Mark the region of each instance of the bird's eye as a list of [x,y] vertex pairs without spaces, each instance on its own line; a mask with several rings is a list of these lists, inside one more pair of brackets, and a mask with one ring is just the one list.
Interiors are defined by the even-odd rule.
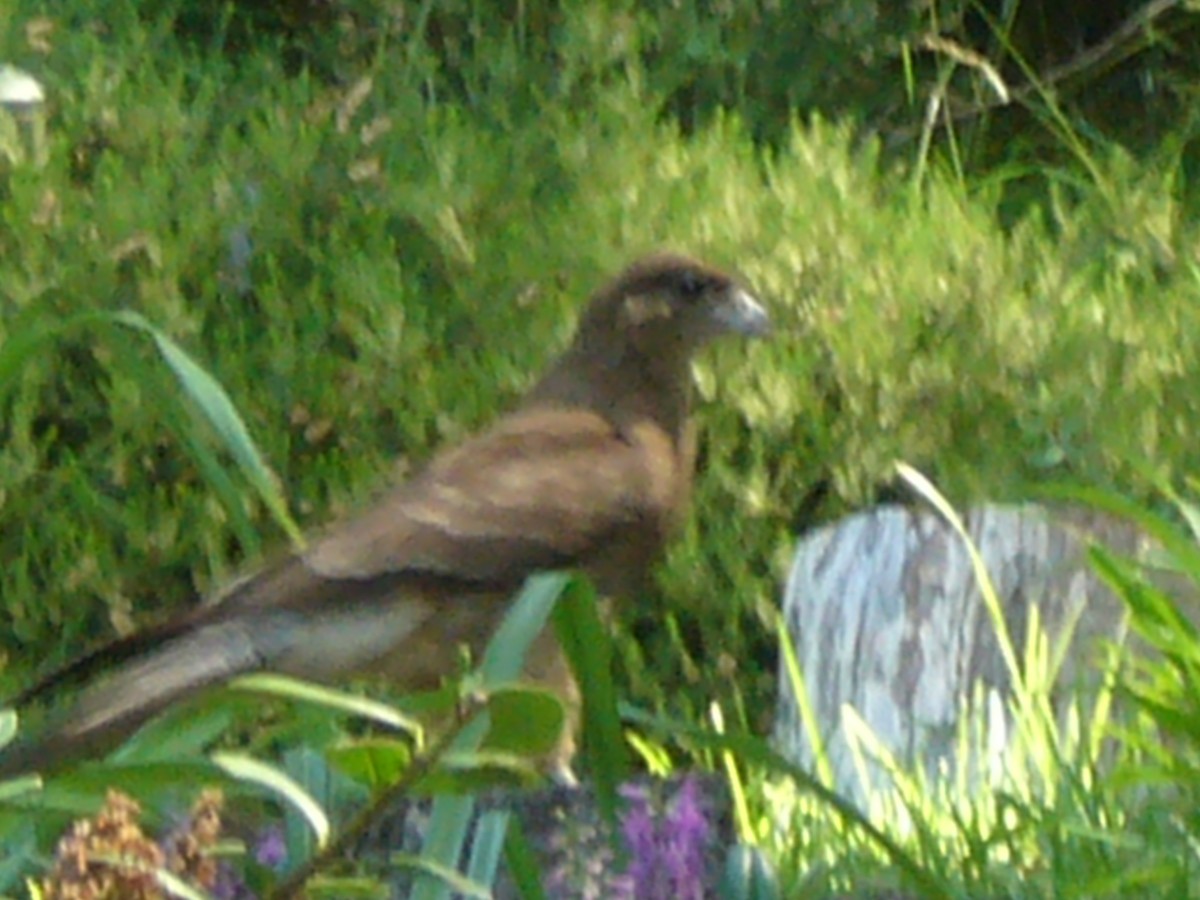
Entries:
[[697,298],[705,289],[707,281],[704,277],[693,271],[685,271],[680,274],[679,283],[679,288],[681,295],[690,300]]

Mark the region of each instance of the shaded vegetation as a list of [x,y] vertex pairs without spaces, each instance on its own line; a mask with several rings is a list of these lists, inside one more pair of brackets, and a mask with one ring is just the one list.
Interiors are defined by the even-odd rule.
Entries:
[[[772,345],[711,356],[698,369],[704,444],[694,516],[645,602],[622,617],[617,646],[625,695],[693,722],[717,699],[741,730],[763,731],[775,696],[773,611],[797,532],[889,492],[894,459],[916,463],[957,501],[1022,497],[1028,482],[1072,478],[1149,496],[1128,462],[1144,460],[1177,484],[1198,468],[1200,265],[1197,261],[1194,12],[1173,4],[1101,62],[999,109],[981,68],[919,45],[933,31],[985,57],[1014,92],[1128,21],[1137,4],[940,4],[828,3],[673,3],[653,13],[631,4],[404,3],[168,4],[78,1],[64,14],[22,1],[0,14],[0,55],[34,73],[48,88],[46,164],[0,166],[0,342],[87,310],[136,310],[186,348],[228,389],[303,524],[318,524],[370,492],[399,457],[402,471],[484,421],[519,392],[569,334],[572,315],[598,278],[648,247],[678,246],[742,270],[784,324]],[[212,589],[287,539],[237,473],[197,462],[213,436],[147,345],[116,330],[77,331],[5,378],[0,430],[0,682],[8,692],[39,669]],[[950,113],[925,121],[931,95]]]
[[[430,43],[390,37],[371,59],[333,57],[360,72],[354,81],[288,74],[270,42],[232,59],[219,46],[179,45],[179,20],[128,6],[54,25],[37,68],[51,90],[49,163],[6,174],[3,300],[9,332],[81,309],[135,308],[186,345],[229,389],[305,522],[317,522],[375,485],[395,455],[416,465],[435,443],[463,434],[516,394],[569,331],[571,313],[598,276],[647,246],[680,245],[741,268],[777,308],[784,333],[746,360],[720,357],[703,365],[704,474],[690,531],[662,572],[662,599],[631,612],[625,670],[640,695],[696,705],[731,688],[715,671],[741,668],[735,683],[764,714],[773,670],[764,624],[796,530],[872,500],[897,457],[919,462],[959,499],[1012,496],[1026,478],[1061,472],[1119,484],[1122,459],[1134,452],[1186,471],[1195,454],[1187,425],[1194,413],[1196,279],[1178,144],[1137,161],[1115,146],[1080,142],[1072,166],[1038,170],[1050,187],[1046,203],[1000,228],[1007,171],[967,186],[935,165],[920,180],[848,126],[792,123],[769,150],[755,143],[739,110],[684,133],[642,59],[654,29],[627,12],[564,3],[551,23],[516,17],[461,44],[456,66],[446,64],[453,5],[428,20]],[[31,659],[50,659],[221,582],[259,550],[229,528],[230,516],[263,517],[248,497],[216,494],[179,439],[198,428],[162,373],[110,335],[81,335],[26,370],[9,398],[3,463],[6,651],[22,678]],[[11,58],[29,58],[28,34],[14,17],[6,37]],[[553,33],[556,56],[526,65],[530,43]]]

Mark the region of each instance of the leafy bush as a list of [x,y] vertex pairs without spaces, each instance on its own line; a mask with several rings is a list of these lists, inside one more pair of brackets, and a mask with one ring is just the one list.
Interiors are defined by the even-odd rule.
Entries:
[[[822,88],[855,107],[871,72],[892,72],[877,101],[908,103],[898,44],[922,23],[874,16],[875,4],[825,4],[807,21],[787,4],[671,4],[656,18],[634,6],[423,3],[405,25],[356,2],[316,46],[248,31],[199,30],[183,8],[78,0],[63,14],[23,0],[0,16],[0,55],[33,71],[49,90],[46,161],[0,168],[0,354],[86,312],[134,311],[183,346],[228,389],[303,524],[315,525],[353,505],[400,459],[401,475],[511,402],[570,333],[573,312],[597,281],[645,248],[676,245],[742,270],[780,320],[776,340],[748,351],[718,350],[697,366],[704,443],[693,519],[661,570],[657,594],[623,611],[618,646],[627,696],[695,723],[713,699],[731,711],[740,764],[772,768],[767,752],[739,734],[770,717],[774,675],[773,606],[797,531],[887,493],[895,458],[915,462],[960,502],[1021,496],[1029,482],[1070,478],[1146,494],[1126,468],[1145,459],[1175,482],[1195,470],[1200,276],[1186,127],[1168,147],[1140,158],[1073,132],[1065,116],[1046,116],[1069,166],[1003,167],[972,183],[931,156],[906,169],[848,122],[792,115]],[[95,321],[4,372],[0,448],[0,683],[12,688],[37,669],[209,591],[286,539],[234,466],[149,342]],[[844,9],[844,45],[884,60],[878,70],[827,72],[844,47],[835,40],[797,61],[806,27],[826,38]],[[1029,804],[1021,833],[1052,844],[1077,821]],[[1181,702],[1165,670],[1134,685],[1147,699]],[[1048,187],[1039,206],[1013,208],[1012,189],[1032,179]],[[1112,820],[1121,798],[1103,795],[1095,819]],[[825,832],[795,830],[793,847],[818,845]],[[724,746],[695,738],[708,762]]]
[[[426,85],[445,100],[479,102],[498,73],[519,73],[520,89],[553,94],[563,70],[593,76],[635,57],[643,83],[690,132],[735,107],[757,139],[773,143],[786,139],[788,118],[796,111],[838,118],[850,115],[906,154],[919,144],[927,125],[936,125],[939,140],[977,171],[1021,158],[1040,162],[1064,149],[1046,103],[1061,104],[1093,131],[1148,153],[1171,132],[1195,142],[1190,112],[1197,64],[1188,49],[1200,20],[1186,3],[973,0],[882,2],[878,0],[742,0],[738,3],[684,0],[649,7],[627,1],[592,10],[581,0],[535,3],[450,1],[404,4],[378,0],[240,0],[235,4],[196,0],[180,4],[175,29],[185,41],[203,46],[223,45],[232,56],[270,41],[293,72],[303,67],[325,75],[341,75],[371,57],[379,43],[401,41],[427,71]],[[923,123],[932,100],[945,115]]]
[[[765,716],[774,654],[765,628],[796,529],[872,500],[898,457],[919,463],[957,498],[1013,495],[1027,478],[1064,472],[1113,483],[1131,451],[1185,471],[1195,457],[1186,426],[1194,414],[1196,276],[1189,249],[1196,238],[1180,206],[1174,156],[1141,168],[1115,149],[1092,161],[1093,181],[1063,180],[1051,205],[1002,229],[1000,181],[971,191],[935,172],[917,183],[843,125],[794,123],[778,150],[760,150],[733,114],[684,135],[643,81],[635,23],[619,12],[563,7],[553,92],[523,83],[518,26],[484,36],[457,73],[473,86],[464,102],[428,95],[420,47],[379,59],[364,78],[338,88],[285,74],[269,49],[243,55],[235,67],[215,51],[180,46],[169,20],[106,7],[104,21],[80,6],[78,28],[57,28],[35,70],[51,90],[49,163],[7,173],[0,278],[6,337],[82,309],[135,309],[182,343],[228,387],[304,522],[317,523],[364,495],[399,455],[405,467],[480,424],[521,390],[570,331],[571,312],[599,279],[640,250],[664,244],[685,247],[741,269],[776,310],[781,333],[746,356],[720,350],[698,367],[705,443],[693,522],[661,573],[662,600],[630,609],[622,655],[637,696],[695,707],[732,690]],[[259,555],[264,512],[245,491],[215,482],[186,449],[204,433],[149,353],[112,334],[81,334],[28,365],[6,401],[0,540],[9,673],[23,679],[31,661],[73,653],[104,629],[121,628],[210,588]],[[17,16],[0,39],[10,59],[30,54]]]

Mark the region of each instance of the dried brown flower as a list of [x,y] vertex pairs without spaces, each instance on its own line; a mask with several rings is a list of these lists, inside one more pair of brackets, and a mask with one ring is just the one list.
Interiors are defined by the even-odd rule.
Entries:
[[219,839],[221,828],[221,814],[224,800],[222,792],[217,789],[207,789],[202,792],[193,806],[187,825],[166,842],[167,866],[169,870],[191,884],[208,890],[214,886],[217,876],[217,863],[209,852]]
[[200,888],[211,889],[217,880],[217,864],[209,852],[220,836],[223,795],[219,790],[210,789],[202,791],[184,825],[164,841],[165,849],[145,834],[140,823],[141,808],[136,801],[119,791],[110,788],[104,806],[94,818],[75,821],[57,846],[54,868],[41,885],[45,900],[166,900],[156,872],[163,869]]
[[160,900],[164,895],[154,872],[163,865],[163,854],[158,845],[144,834],[139,823],[141,808],[133,799],[118,791],[110,789],[104,806],[94,818],[76,821],[58,844],[54,867],[41,886],[46,900]]

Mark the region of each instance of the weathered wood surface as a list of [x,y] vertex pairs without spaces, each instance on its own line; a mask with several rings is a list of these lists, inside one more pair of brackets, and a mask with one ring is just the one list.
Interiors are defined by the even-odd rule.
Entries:
[[[955,770],[954,748],[961,703],[977,683],[992,691],[992,713],[1002,710],[1012,683],[964,543],[935,512],[891,506],[860,514],[809,534],[800,543],[786,589],[784,610],[840,792],[861,803],[865,795],[847,745],[843,706],[851,705],[901,763],[923,766],[927,774]],[[1054,514],[1037,507],[986,506],[972,511],[966,517],[969,533],[981,553],[998,594],[1018,658],[1024,651],[1030,608],[1036,604],[1052,645],[1074,622],[1075,632],[1058,684],[1060,688],[1094,682],[1101,639],[1116,636],[1123,625],[1121,604],[1088,568],[1085,557],[1088,534],[1120,552],[1136,556],[1145,552],[1144,543],[1130,526],[1099,515],[1076,511]],[[776,741],[788,756],[811,769],[814,758],[781,663],[781,694],[776,720]],[[870,777],[874,787],[888,782],[877,767]]]

